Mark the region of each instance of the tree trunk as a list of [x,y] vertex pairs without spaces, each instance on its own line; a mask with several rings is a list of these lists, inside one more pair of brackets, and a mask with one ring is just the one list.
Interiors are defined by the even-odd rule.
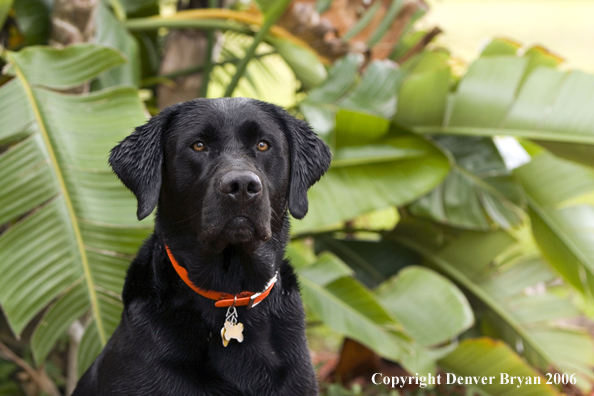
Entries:
[[[186,29],[181,30],[174,30],[169,33],[165,46],[164,56],[160,68],[160,74],[166,74],[181,69],[204,63],[206,59],[207,45],[207,41],[206,34],[201,31]],[[158,107],[163,108],[173,104],[193,99],[199,96],[203,79],[202,73],[197,73],[185,76],[174,78],[175,86],[160,85],[157,90],[158,96]]]
[[[181,30],[171,30],[166,41],[163,59],[161,64],[160,71],[161,75],[204,63],[207,58],[208,47],[207,32],[188,29]],[[203,73],[197,73],[185,76],[174,78],[175,86],[160,85],[157,90],[158,107],[163,108],[173,104],[193,99],[199,96],[202,87],[203,79]],[[187,9],[206,8],[208,5],[208,0],[191,0],[188,2],[180,1],[178,4],[178,10]]]
[[78,43],[91,42],[94,36],[96,29],[96,21],[95,17],[100,0],[55,0],[51,18],[52,20],[52,30],[50,42],[51,45],[60,47]]
[[[101,0],[55,0],[51,16],[52,28],[51,36],[49,41],[51,45],[60,48],[72,44],[89,42],[93,40],[96,30],[96,20],[97,8]],[[89,91],[90,83],[86,83],[79,87],[70,89],[66,92],[73,93],[85,93]]]

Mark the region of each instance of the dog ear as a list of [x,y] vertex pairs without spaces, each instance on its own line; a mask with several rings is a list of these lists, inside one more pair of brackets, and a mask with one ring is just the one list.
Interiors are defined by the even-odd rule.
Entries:
[[154,209],[158,202],[162,179],[163,147],[163,133],[166,129],[169,122],[175,113],[175,105],[164,110],[159,114],[151,118],[147,123],[136,128],[134,132],[127,137],[111,150],[109,162],[114,172],[128,189],[132,191],[138,200],[137,216],[139,220],[146,218]]
[[320,179],[323,174],[327,171],[331,161],[331,153],[329,147],[314,133],[306,122],[295,118],[287,114],[287,137],[289,141],[290,151],[290,161],[291,169],[290,174],[289,197],[289,210],[292,216],[298,219],[302,219],[307,214],[308,208],[307,190]]

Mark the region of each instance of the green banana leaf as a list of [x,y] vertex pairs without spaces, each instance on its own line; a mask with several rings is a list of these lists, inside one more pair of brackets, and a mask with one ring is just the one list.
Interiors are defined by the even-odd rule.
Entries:
[[424,52],[403,65],[402,68],[411,72],[402,83],[398,95],[397,112],[393,120],[399,124],[411,126],[421,125],[442,126],[448,100],[448,96],[452,82],[451,70],[448,64],[449,55],[442,52]]
[[557,158],[550,154],[541,152],[533,157],[531,162],[514,171],[524,188],[532,224],[532,230],[537,243],[546,258],[571,285],[590,296],[594,293],[594,252],[592,248],[594,241],[594,205],[586,203],[565,204],[569,200],[594,192],[594,169]]
[[[337,120],[336,114],[341,109],[347,109],[354,112],[370,114],[381,118],[388,119],[394,115],[396,110],[396,95],[400,85],[407,74],[397,68],[393,62],[385,60],[372,62],[358,82],[358,68],[362,60],[361,57],[351,54],[336,62],[330,69],[326,81],[314,89],[310,93],[300,104],[300,109],[316,133],[326,137],[335,129]],[[334,142],[326,138],[333,146]]]
[[[353,271],[336,256],[325,251],[311,265],[312,258],[303,258],[304,246],[298,247],[293,243],[289,250],[289,257],[297,266],[305,305],[331,328],[360,342],[387,359],[400,362],[412,372],[435,372],[435,360],[454,350],[455,345],[438,348],[431,347],[447,341],[469,327],[474,320],[466,298],[451,282],[430,270],[419,267],[410,267],[382,283],[375,294],[352,277]],[[433,291],[427,295],[427,289]]]
[[52,8],[52,2],[48,0],[31,0],[27,1],[14,1],[13,6],[16,22],[19,27],[19,31],[23,34],[24,38],[23,46],[46,44],[50,35],[51,25],[50,16]]
[[[552,386],[546,384],[547,379],[531,367],[503,342],[485,338],[469,339],[462,342],[454,352],[438,362],[447,372],[441,376],[441,383],[456,383],[461,380],[465,385],[467,377],[475,377],[479,380],[473,384],[469,383],[464,387],[477,390],[486,395],[501,396],[549,396],[560,395],[559,391]],[[510,380],[502,377],[502,373],[515,377],[522,377],[523,384],[519,387],[517,378],[513,384],[505,382]],[[482,377],[487,377],[486,384],[482,384]],[[526,377],[530,377],[531,384],[527,384]]]
[[329,70],[327,78],[322,85],[310,91],[306,100],[312,103],[325,103],[330,104],[337,101],[352,88],[357,81],[358,77],[358,70],[363,58],[355,54],[349,54],[335,62]]
[[481,53],[481,57],[503,55],[516,55],[521,48],[521,44],[515,41],[509,39],[503,38],[494,38],[486,45]]
[[112,4],[115,1],[119,2],[127,14],[131,14],[151,8],[158,7],[159,3],[159,0],[109,0]]
[[[318,317],[330,327],[360,342],[388,358],[398,360],[405,354],[412,354],[411,340],[402,331],[402,327],[389,312],[385,310],[368,289],[353,278],[349,276],[350,270],[340,259],[329,253],[325,253],[314,261],[297,267],[303,300],[305,305]],[[288,251],[291,262],[307,261],[302,252],[303,248],[294,247]]]
[[358,82],[358,72],[359,66],[362,61],[362,57],[353,54],[349,54],[335,62],[328,72],[328,77],[321,85],[310,91],[306,99],[301,102],[299,107],[302,112],[314,131],[328,141],[330,134],[335,130],[335,124],[336,102],[352,89],[354,85]]
[[325,251],[331,252],[345,262],[353,272],[354,276],[366,286],[373,289],[389,279],[407,266],[422,264],[422,258],[415,252],[400,245],[393,243],[386,243],[379,241],[368,241],[349,239],[341,239],[333,237],[328,234],[320,234],[315,236],[315,242],[314,246],[317,253]]
[[109,9],[105,4],[101,3],[98,6],[96,21],[97,25],[97,31],[95,39],[96,43],[114,48],[120,51],[124,54],[127,60],[126,64],[115,67],[98,76],[98,88],[104,88],[124,84],[140,86],[140,60],[139,47],[136,40]]
[[396,108],[396,93],[406,74],[389,61],[373,62],[359,81],[358,77],[359,57],[351,55],[343,58],[330,69],[328,78],[323,84],[311,91],[310,95],[300,103],[300,109],[312,127],[333,149],[333,161],[329,170],[322,180],[311,188],[308,195],[310,202],[310,213],[303,221],[294,223],[292,228],[295,234],[334,228],[343,222],[372,211],[409,203],[430,191],[442,181],[450,170],[449,160],[442,151],[430,142],[407,132],[391,128],[389,118],[393,116]]
[[361,79],[360,83],[353,88],[353,91],[337,103],[338,107],[377,115],[384,118],[389,118],[393,117],[396,111],[396,97],[398,89],[406,74],[399,69],[394,62],[386,60],[372,62],[367,68]]
[[[506,135],[548,142],[549,148],[560,155],[564,155],[573,160],[592,164],[592,155],[586,156],[583,151],[575,155],[571,149],[585,145],[591,154],[594,137],[591,126],[594,122],[594,114],[591,110],[594,100],[591,93],[594,89],[594,76],[577,71],[563,72],[550,67],[555,64],[549,57],[539,55],[538,51],[531,51],[521,58],[507,55],[492,55],[479,58],[469,68],[451,99],[447,99],[448,93],[442,88],[447,77],[436,70],[432,76],[425,76],[421,89],[409,91],[406,97],[399,97],[399,112],[431,95],[435,95],[430,109],[418,113],[419,117],[403,116],[407,125],[420,133],[480,136]],[[442,117],[438,116],[445,100],[449,103]],[[436,79],[435,89],[429,84],[430,79]],[[432,114],[426,120],[420,116],[427,113]],[[556,143],[563,145],[556,151]],[[436,124],[441,117],[443,124]]]
[[521,84],[522,85],[531,72],[535,69],[542,66],[550,68],[555,68],[563,62],[563,59],[556,55],[550,52],[546,48],[539,46],[535,46],[527,49],[523,49],[520,43],[504,38],[495,38],[489,43],[481,53],[481,57],[495,56],[500,55],[516,55],[521,52],[524,52],[523,57],[528,60],[528,65]]
[[416,266],[411,266],[400,271],[398,275],[383,283],[374,291],[383,303],[396,317],[411,337],[424,346],[432,346],[447,342],[472,326],[474,318],[469,302],[461,291],[448,279],[427,268]]
[[327,73],[325,67],[319,60],[316,54],[310,50],[285,39],[269,38],[268,40],[273,46],[279,54],[294,72],[297,79],[303,83],[305,88],[314,87],[320,85],[327,77]]
[[[435,250],[401,223],[394,233],[386,237],[415,251],[424,257],[426,264],[456,282],[465,292],[473,304],[475,311],[484,312],[480,325],[483,331],[503,339],[531,364],[541,370],[555,369],[570,374],[578,372],[583,386],[593,382],[594,346],[591,338],[582,329],[570,329],[562,325],[563,321],[579,316],[579,312],[573,305],[549,292],[526,295],[527,288],[550,282],[554,276],[539,259],[523,258],[498,265],[494,263],[495,258],[512,246],[514,240],[502,231],[486,233],[465,231],[443,248]],[[572,345],[572,351],[577,352],[569,354],[559,345]]]
[[[509,228],[518,224],[521,219],[520,192],[517,184],[511,177],[491,138],[450,136],[434,136],[435,142],[452,155],[453,162],[452,171],[441,185],[429,194],[409,206],[413,214],[457,227],[481,230],[488,230],[497,226]],[[452,77],[446,52],[424,52],[405,64],[403,68],[409,70],[410,74],[402,84],[398,99],[398,110],[394,119],[397,123],[405,125],[415,125],[419,123],[440,127],[444,120]]]
[[390,127],[390,123],[387,119],[373,115],[356,111],[345,109],[339,109],[336,115],[336,127],[335,125],[336,134],[335,139],[336,147],[353,146],[360,146],[366,144],[370,144],[385,136],[389,131]]
[[145,120],[141,103],[135,89],[130,87],[112,88],[86,95],[63,94],[50,89],[68,89],[79,85],[124,62],[120,53],[109,48],[86,44],[68,47],[62,50],[46,47],[30,47],[17,53],[5,52],[6,60],[10,65],[8,72],[15,77],[0,89],[0,122],[3,126],[0,140],[13,143],[0,157],[0,222],[9,224],[8,229],[0,235],[0,301],[14,335],[20,335],[28,323],[51,304],[37,325],[32,340],[33,355],[38,363],[43,362],[51,348],[72,322],[83,316],[89,318],[79,355],[79,370],[83,371],[106,342],[119,321],[122,307],[120,296],[126,269],[137,248],[152,228],[150,220],[139,224],[135,218],[135,200],[112,173],[107,164],[109,150]]
[[[540,284],[548,284],[556,279],[554,275],[544,264],[542,260],[535,258],[524,258],[516,262],[512,262],[502,265],[496,276],[482,282],[482,287],[493,297],[500,300],[511,315],[526,329],[528,334],[540,345],[544,346],[553,366],[563,373],[576,374],[577,386],[584,391],[589,391],[594,381],[592,370],[594,366],[594,343],[586,329],[568,324],[568,319],[581,316],[579,310],[566,299],[548,291],[530,294],[525,293]],[[519,349],[519,352],[523,352],[527,360],[543,370],[552,364],[544,361],[541,365],[537,364],[539,357],[520,341],[516,333],[499,320],[490,309],[484,312],[484,332],[500,338]]]
[[0,27],[4,26],[4,23],[12,6],[13,2],[13,0],[0,0]]
[[[448,158],[435,146],[421,137],[411,134],[399,134],[376,141],[373,145],[351,146],[340,148],[335,151],[333,163],[324,177],[308,191],[309,213],[302,221],[293,222],[292,229],[295,234],[339,226],[343,222],[368,212],[408,203],[427,193],[441,182],[446,176],[450,168]],[[363,129],[359,133],[375,135],[370,129]],[[382,124],[376,124],[382,129]]]
[[451,172],[442,184],[430,193],[409,206],[412,214],[457,227],[487,231],[498,226],[508,229],[518,225],[523,218],[522,203],[522,196],[519,185],[511,175],[491,138],[450,136],[434,136],[435,142],[451,153],[455,161]]
[[[410,372],[435,372],[435,360],[450,350],[440,350],[430,351],[425,349],[407,335],[392,313],[383,306],[372,292],[350,275],[351,271],[340,259],[330,253],[325,253],[312,263],[305,257],[303,246],[299,247],[294,245],[288,250],[290,261],[299,263],[297,268],[303,301],[308,309],[332,329],[361,343],[385,358],[395,361],[400,361]],[[389,290],[397,287],[392,285]]]
[[315,245],[316,250],[332,252],[349,266],[355,276],[367,286],[375,289],[375,293],[386,308],[390,310],[411,337],[424,347],[435,346],[450,340],[471,326],[474,319],[469,303],[460,290],[448,279],[426,268],[417,266],[422,263],[421,257],[413,251],[401,245],[388,241],[363,241],[333,238],[328,235],[316,236]]

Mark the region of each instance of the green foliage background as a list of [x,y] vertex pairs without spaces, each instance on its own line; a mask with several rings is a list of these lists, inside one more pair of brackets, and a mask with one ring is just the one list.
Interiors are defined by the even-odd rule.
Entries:
[[[121,0],[102,3],[98,11],[96,43],[57,49],[45,46],[49,27],[49,5],[42,0],[0,1],[0,22],[12,18],[19,24],[18,43],[1,53],[5,65],[0,94],[0,303],[12,336],[26,336],[30,364],[41,367],[74,321],[85,326],[78,353],[78,374],[88,367],[117,325],[122,307],[120,294],[127,265],[152,227],[152,219],[136,222],[134,197],[112,175],[105,161],[110,148],[145,120],[146,108],[155,111],[150,86],[167,82],[167,76],[156,76],[148,55],[160,46],[153,33],[161,27],[225,30],[225,43],[208,76],[210,96],[240,94],[268,99],[262,89],[290,69],[298,81],[292,113],[307,120],[333,150],[333,162],[327,175],[309,191],[310,212],[302,222],[294,221],[288,255],[298,272],[308,317],[398,363],[411,373],[436,373],[439,369],[459,375],[486,376],[504,372],[517,376],[536,376],[555,371],[576,376],[575,392],[590,392],[594,378],[594,345],[587,327],[593,315],[594,265],[594,75],[561,69],[559,59],[542,48],[525,48],[506,40],[494,39],[463,73],[454,73],[449,52],[439,48],[427,49],[399,64],[395,62],[422,37],[411,25],[394,49],[392,59],[365,63],[361,55],[349,54],[326,65],[306,44],[270,30],[289,2],[256,2],[264,13],[260,30],[242,21],[242,10],[207,16],[189,11],[166,18],[158,15],[155,0]],[[527,387],[478,385],[470,390],[491,395],[555,395],[570,388],[542,384]],[[371,47],[385,34],[404,2],[396,0],[368,43]],[[64,91],[91,82],[90,92],[78,95]],[[0,394],[14,394],[13,384],[2,385],[3,370],[0,365]],[[318,1],[320,10],[329,2]]]

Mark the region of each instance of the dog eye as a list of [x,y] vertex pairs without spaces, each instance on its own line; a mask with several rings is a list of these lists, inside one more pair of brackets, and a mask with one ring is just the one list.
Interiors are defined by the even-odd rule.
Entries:
[[196,151],[203,151],[205,148],[205,146],[203,142],[197,142],[193,144],[192,148]]
[[257,145],[257,149],[260,151],[267,151],[269,148],[269,144],[267,142],[263,141],[259,141]]

